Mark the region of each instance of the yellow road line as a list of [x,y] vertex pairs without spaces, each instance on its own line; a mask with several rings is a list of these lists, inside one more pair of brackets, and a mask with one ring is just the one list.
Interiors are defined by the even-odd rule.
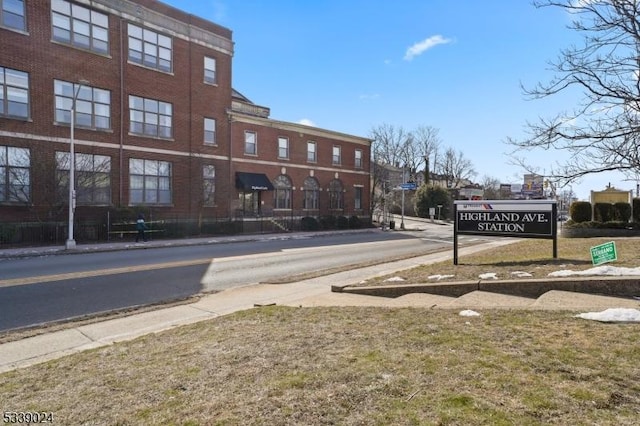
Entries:
[[210,258],[201,259],[153,264],[119,268],[104,269],[91,271],[76,272],[61,274],[47,275],[31,277],[18,278],[5,280],[0,280],[0,287],[4,287],[24,285],[64,280],[111,275],[126,273],[146,271],[158,269],[164,269],[198,265],[210,263],[214,259]]

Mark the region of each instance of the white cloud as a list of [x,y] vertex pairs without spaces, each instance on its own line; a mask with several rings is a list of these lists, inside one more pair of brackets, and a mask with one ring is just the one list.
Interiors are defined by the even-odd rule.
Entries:
[[361,94],[359,97],[360,100],[372,100],[377,99],[381,96],[379,94],[375,93],[373,94]]
[[315,123],[311,120],[306,118],[304,118],[300,120],[299,119],[298,124],[309,126],[316,127],[317,127]]
[[422,41],[416,43],[407,49],[406,54],[405,52],[404,60],[411,61],[415,57],[420,55],[429,49],[441,44],[447,44],[453,41],[444,37],[440,35],[434,35]]

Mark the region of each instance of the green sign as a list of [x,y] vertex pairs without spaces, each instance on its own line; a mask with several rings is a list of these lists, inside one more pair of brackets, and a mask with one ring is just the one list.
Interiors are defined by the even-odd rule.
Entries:
[[617,259],[617,254],[615,244],[615,242],[610,242],[595,246],[590,248],[592,261],[593,265],[598,265],[609,262],[616,261]]

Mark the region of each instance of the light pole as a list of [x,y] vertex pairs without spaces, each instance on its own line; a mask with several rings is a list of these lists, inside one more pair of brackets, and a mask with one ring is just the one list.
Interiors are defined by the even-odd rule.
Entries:
[[401,221],[400,228],[401,230],[405,230],[404,220],[405,202],[405,190],[404,185],[406,182],[405,170],[405,166],[403,164],[402,173],[402,183],[403,185],[401,186],[402,194],[401,203],[402,201],[401,214]]
[[74,92],[70,112],[70,143],[69,176],[68,225],[68,238],[65,245],[66,249],[73,249],[76,245],[74,238],[74,214],[76,198],[75,183],[75,162],[74,139],[76,105],[76,103],[79,93],[83,85],[87,85],[90,83],[85,80],[80,80]]

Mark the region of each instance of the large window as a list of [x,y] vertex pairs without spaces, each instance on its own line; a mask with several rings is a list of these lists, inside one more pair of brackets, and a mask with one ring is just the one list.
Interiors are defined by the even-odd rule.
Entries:
[[245,131],[245,154],[257,155],[257,135],[255,132]]
[[28,73],[8,68],[0,67],[0,116],[4,117],[29,118],[29,77]]
[[289,139],[285,137],[278,137],[278,158],[287,159],[289,158]]
[[172,202],[171,191],[171,163],[163,161],[148,160],[140,159],[130,159],[129,170],[130,168],[130,204],[169,204]]
[[70,115],[73,104],[73,98],[77,92],[77,97],[75,107],[75,126],[99,129],[111,129],[110,110],[110,91],[63,81],[54,80],[55,103],[55,121],[58,123],[65,123],[70,124]]
[[341,165],[341,147],[339,146],[333,146],[332,155],[332,164],[335,165]]
[[171,72],[172,68],[172,39],[169,37],[139,26],[129,23],[128,26],[128,43],[129,61],[162,71],[167,72]]
[[[78,204],[91,205],[108,205],[111,200],[111,159],[109,156],[75,153],[75,179],[76,199]],[[56,152],[56,168],[59,196],[63,200],[68,193],[69,184],[70,154],[67,152]]]
[[215,206],[215,167],[212,165],[203,165],[203,206]]
[[315,210],[319,209],[319,191],[320,187],[318,182],[315,178],[310,176],[306,178],[303,184],[304,199],[303,202],[303,208],[307,210]]
[[129,96],[130,120],[130,129],[131,133],[161,138],[171,138],[172,134],[172,104],[156,100],[133,96]]
[[54,40],[81,48],[104,54],[108,53],[109,49],[109,40],[108,36],[109,28],[108,15],[96,11],[65,0],[52,0],[51,4],[52,14],[52,35]]
[[208,57],[204,57],[204,82],[210,84],[217,84],[216,63],[216,59]]
[[333,210],[342,209],[344,208],[344,201],[343,186],[340,180],[335,179],[330,182],[329,188],[329,192],[330,204],[329,208]]
[[0,146],[0,202],[27,202],[31,199],[30,190],[30,150],[23,148],[4,146]]
[[0,26],[23,31],[26,31],[25,6],[25,0],[0,0]]
[[274,189],[274,198],[275,196],[274,205],[274,209],[291,209],[291,200],[292,186],[291,181],[286,175],[280,175],[276,177],[273,183]]
[[313,162],[313,163],[317,162],[317,156],[316,152],[317,148],[316,142],[311,141],[307,141],[307,161],[309,162]]
[[211,118],[204,118],[204,144],[216,145],[216,120]]

